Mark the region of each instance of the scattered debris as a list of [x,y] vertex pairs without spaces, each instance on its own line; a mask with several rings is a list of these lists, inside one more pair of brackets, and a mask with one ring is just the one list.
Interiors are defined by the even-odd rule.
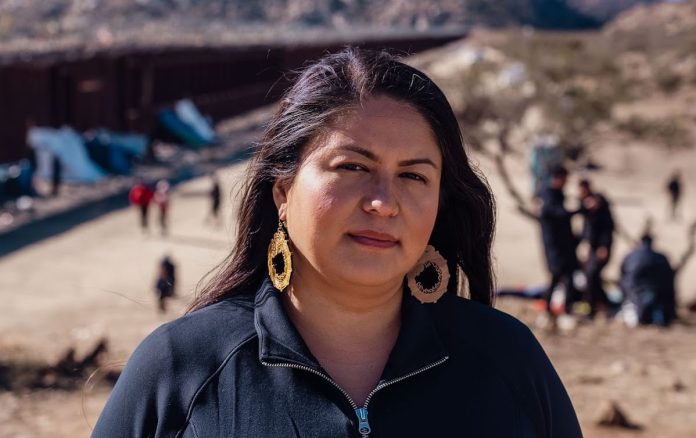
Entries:
[[[91,374],[103,367],[103,358],[108,349],[108,340],[102,337],[90,352],[88,352],[80,361],[76,357],[76,348],[69,347],[59,360],[54,365],[46,365],[34,362],[24,362],[20,361],[0,363],[0,390],[17,391],[39,389],[50,389],[73,390],[80,388],[87,381]],[[118,378],[120,371],[109,370],[99,376],[100,381],[113,385]]]
[[677,378],[673,381],[672,386],[672,390],[676,392],[682,392],[686,391],[687,387],[683,382],[681,379]]
[[605,401],[601,403],[599,411],[600,413],[596,422],[597,425],[607,427],[613,427],[634,430],[642,430],[643,426],[631,422],[621,407],[614,401]]

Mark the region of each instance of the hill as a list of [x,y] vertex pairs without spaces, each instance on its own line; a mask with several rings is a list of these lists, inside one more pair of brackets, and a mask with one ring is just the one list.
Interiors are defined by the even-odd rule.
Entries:
[[287,29],[313,27],[348,29],[364,27],[385,27],[424,30],[439,27],[527,25],[540,28],[569,29],[596,27],[611,15],[632,5],[636,0],[593,1],[589,0],[437,0],[418,2],[407,0],[385,0],[380,2],[365,0],[260,0],[254,1],[228,0],[7,0],[0,3],[0,40],[88,37],[107,30],[114,34],[125,32],[156,36],[160,32],[184,33],[212,29],[223,31],[242,27],[262,28],[272,26]]

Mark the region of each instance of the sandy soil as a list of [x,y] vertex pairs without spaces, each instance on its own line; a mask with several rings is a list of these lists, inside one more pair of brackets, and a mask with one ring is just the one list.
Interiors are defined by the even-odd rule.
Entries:
[[[108,214],[63,234],[0,258],[0,357],[6,360],[32,360],[53,364],[70,345],[78,348],[78,356],[88,350],[102,335],[109,338],[108,366],[121,367],[140,340],[158,325],[182,313],[198,280],[223,257],[231,245],[234,228],[230,221],[218,228],[206,223],[208,181],[200,178],[177,187],[172,203],[170,236],[162,237],[156,227],[148,235],[140,232],[134,210],[123,210]],[[645,328],[633,330],[601,320],[594,324],[584,324],[568,335],[535,330],[568,388],[587,437],[649,437],[682,438],[692,436],[696,427],[696,353],[694,342],[695,326],[680,324],[668,330]],[[670,152],[639,144],[620,144],[618,139],[608,138],[594,145],[594,155],[606,168],[591,175],[598,188],[614,199],[616,217],[624,228],[637,236],[648,214],[652,216],[659,234],[655,244],[675,260],[685,248],[686,224],[696,216],[696,150]],[[110,391],[107,386],[86,387],[78,391],[0,392],[0,437],[87,437]],[[541,284],[546,281],[536,224],[517,214],[490,162],[485,157],[477,157],[498,198],[499,221],[495,252],[499,285]],[[179,296],[165,316],[157,314],[153,287],[158,259],[168,252],[179,266]],[[681,168],[685,178],[684,219],[676,223],[666,219],[665,180],[674,167]],[[593,426],[602,401],[616,400],[634,422],[643,425],[643,431],[623,431]],[[538,315],[531,303],[500,299],[496,305],[533,326]],[[696,298],[696,261],[692,261],[680,274],[678,284],[681,301]],[[529,185],[524,162],[511,162],[509,171],[523,189]],[[222,172],[228,193],[238,182],[244,165],[236,165]],[[619,238],[608,276],[616,278],[616,266],[630,245]],[[226,217],[233,217],[233,203],[224,206]],[[573,179],[568,194],[574,196]]]
[[[183,313],[198,280],[220,261],[230,247],[232,232],[230,223],[217,227],[204,221],[209,208],[206,195],[210,182],[204,178],[176,187],[171,206],[171,228],[169,236],[162,238],[156,226],[146,235],[139,230],[137,212],[129,209],[106,215],[63,234],[26,248],[0,260],[0,296],[3,303],[0,320],[0,357],[54,363],[71,346],[76,346],[78,359],[104,335],[109,339],[109,366],[120,367],[143,337],[159,325]],[[108,389],[99,387],[75,392],[47,391],[25,394],[0,393],[0,437],[60,436],[65,437],[87,436],[108,394]],[[179,299],[172,302],[167,315],[157,314],[154,290],[154,282],[159,259],[168,252],[178,265]],[[241,170],[239,166],[222,172],[221,177],[226,182],[224,190],[231,191]],[[229,217],[232,209],[229,203],[222,206]]]

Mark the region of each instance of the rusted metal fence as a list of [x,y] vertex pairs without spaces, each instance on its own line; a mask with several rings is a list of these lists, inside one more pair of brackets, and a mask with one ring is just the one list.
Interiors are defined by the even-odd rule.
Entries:
[[[328,51],[338,50],[343,44],[335,43],[329,44],[266,47],[258,46],[220,48],[170,48],[104,51],[86,55],[55,54],[38,58],[0,64],[0,163],[21,159],[28,154],[25,138],[27,128],[32,125],[55,126],[69,125],[79,130],[103,127],[115,130],[148,133],[154,128],[157,112],[183,98],[190,98],[204,114],[218,120],[273,102],[287,85],[284,73],[302,66],[308,60],[317,58]],[[352,44],[370,48],[389,48],[412,53],[443,44],[464,35],[438,35],[374,40]]]

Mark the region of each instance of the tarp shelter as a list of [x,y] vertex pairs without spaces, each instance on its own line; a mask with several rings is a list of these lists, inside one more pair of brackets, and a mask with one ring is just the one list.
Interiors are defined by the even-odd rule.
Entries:
[[190,100],[186,99],[177,102],[173,108],[166,109],[160,112],[159,117],[159,122],[167,134],[183,144],[195,148],[201,148],[212,144],[217,141],[216,135],[210,123],[198,110]]
[[54,156],[59,159],[62,169],[62,182],[89,183],[98,181],[105,177],[105,173],[94,163],[89,158],[82,138],[76,131],[69,127],[65,126],[59,129],[40,127],[31,128],[28,133],[27,142],[36,152],[37,169],[36,174],[39,178],[50,180],[52,176]]
[[175,106],[175,111],[178,117],[185,123],[192,127],[197,134],[203,139],[209,143],[212,143],[216,141],[216,134],[208,119],[207,119],[202,115],[194,104],[188,98],[177,102]]
[[21,196],[30,196],[34,194],[32,183],[32,169],[28,160],[22,160],[18,162],[2,165],[0,165],[0,202],[17,198]]
[[134,159],[144,157],[147,148],[148,138],[142,135],[113,133],[105,129],[102,129],[86,134],[86,145],[89,157],[105,171],[116,174],[130,174]]

